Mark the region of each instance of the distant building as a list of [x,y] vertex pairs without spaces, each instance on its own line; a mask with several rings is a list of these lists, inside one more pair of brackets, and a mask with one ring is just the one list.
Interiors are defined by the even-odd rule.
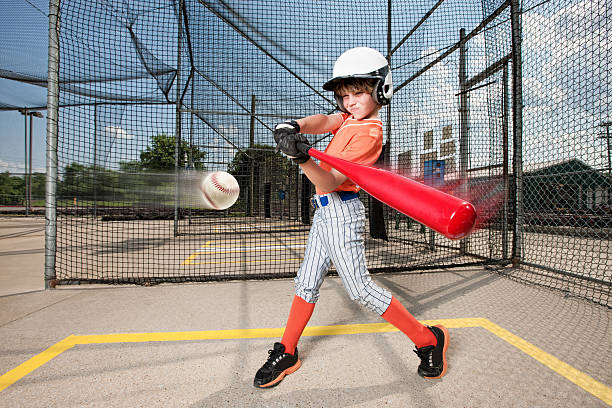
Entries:
[[536,166],[526,165],[523,171],[524,177],[524,212],[564,212],[573,213],[578,211],[591,210],[610,205],[610,194],[612,186],[610,177],[594,169],[578,159],[570,159],[557,162],[540,164]]

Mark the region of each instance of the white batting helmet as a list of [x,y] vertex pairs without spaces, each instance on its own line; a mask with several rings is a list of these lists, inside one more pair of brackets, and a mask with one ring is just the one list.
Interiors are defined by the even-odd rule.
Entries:
[[[385,57],[375,49],[367,47],[358,47],[347,50],[339,56],[334,65],[333,72],[333,78],[323,85],[323,89],[330,91],[334,91],[338,83],[344,79],[355,78],[376,79],[377,82],[372,94],[373,99],[381,105],[385,105],[389,103],[393,93],[393,88],[391,72],[389,65]],[[341,98],[335,93],[336,100],[340,109],[345,111]]]

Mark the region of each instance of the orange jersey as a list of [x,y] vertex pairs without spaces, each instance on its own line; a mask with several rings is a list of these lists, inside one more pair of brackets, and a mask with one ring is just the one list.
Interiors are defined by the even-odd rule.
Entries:
[[[357,164],[368,165],[373,165],[381,154],[383,137],[382,130],[382,122],[378,119],[367,119],[357,120],[347,113],[341,113],[343,121],[339,128],[332,132],[334,136],[325,150],[325,153]],[[357,192],[361,189],[349,179],[348,179],[332,191],[352,191]],[[326,163],[320,162],[320,167],[329,172],[332,167]],[[329,193],[323,191],[316,189],[317,194],[322,194]]]

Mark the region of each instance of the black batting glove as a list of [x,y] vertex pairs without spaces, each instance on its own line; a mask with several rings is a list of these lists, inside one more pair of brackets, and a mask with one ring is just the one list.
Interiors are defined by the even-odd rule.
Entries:
[[297,143],[302,143],[306,145],[310,146],[310,144],[308,140],[305,136],[301,134],[297,134],[296,137],[295,144],[296,142],[296,149],[298,153],[295,157],[291,159],[297,164],[302,164],[306,162],[310,159],[310,156],[306,153],[302,152],[297,146]]
[[297,133],[299,134],[288,134],[279,139],[277,144],[276,151],[281,151],[295,162],[295,163],[300,164],[304,163],[310,159],[309,155],[299,150],[297,143],[302,143],[310,146],[308,139],[304,135]]
[[300,127],[298,123],[294,120],[289,120],[279,124],[275,127],[273,132],[275,141],[277,144],[276,153],[279,150],[278,145],[282,138],[288,135],[294,135],[300,133]]

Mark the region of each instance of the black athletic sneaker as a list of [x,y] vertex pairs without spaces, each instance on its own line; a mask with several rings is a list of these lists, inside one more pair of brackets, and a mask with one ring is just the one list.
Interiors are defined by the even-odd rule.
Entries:
[[276,342],[273,349],[268,351],[269,356],[266,362],[257,372],[254,379],[254,386],[260,388],[268,388],[277,385],[285,376],[298,370],[301,366],[301,362],[298,357],[298,351],[296,347],[294,354],[285,353],[285,347],[282,343]]
[[438,341],[436,346],[431,345],[419,348],[415,348],[414,352],[418,355],[421,360],[421,362],[418,368],[418,374],[425,378],[432,379],[440,378],[445,375],[447,368],[446,353],[449,343],[449,335],[447,330],[441,325],[437,325],[432,327],[428,327],[433,333]]

